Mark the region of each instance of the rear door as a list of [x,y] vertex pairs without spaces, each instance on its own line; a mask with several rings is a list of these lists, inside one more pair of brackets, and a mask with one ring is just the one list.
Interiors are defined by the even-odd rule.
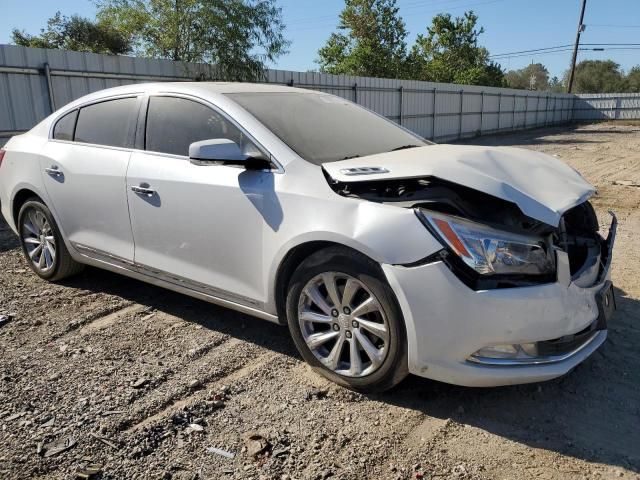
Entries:
[[126,188],[126,173],[133,145],[136,123],[140,100],[135,96],[105,100],[84,106],[65,115],[55,124],[51,140],[47,146],[46,156],[41,157],[40,165],[43,172],[45,186],[66,237],[80,251],[97,256],[133,261],[133,240],[128,211]]
[[165,95],[150,97],[146,118],[146,151],[136,150],[131,159],[127,180],[131,220],[135,241],[135,263],[149,274],[223,299],[250,306],[258,306],[256,300],[264,296],[262,265],[262,238],[265,226],[264,212],[278,204],[274,192],[274,173],[267,171],[247,171],[240,167],[191,163],[188,157],[188,148],[192,142],[217,138],[231,139],[242,147],[250,148],[248,138],[232,121],[210,106],[195,99]]

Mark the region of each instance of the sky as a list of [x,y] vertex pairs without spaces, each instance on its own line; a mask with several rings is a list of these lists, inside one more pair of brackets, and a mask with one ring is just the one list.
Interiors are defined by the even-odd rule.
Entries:
[[[479,23],[485,30],[479,41],[493,54],[499,54],[572,44],[575,40],[581,0],[397,0],[409,34],[407,42],[411,47],[417,34],[424,33],[434,15],[447,12],[455,16],[472,9],[479,17]],[[277,0],[283,11],[287,37],[292,41],[289,53],[279,58],[271,67],[298,71],[317,70],[317,52],[337,26],[339,14],[344,4],[344,0]],[[585,19],[586,28],[581,38],[581,43],[636,43],[640,46],[640,0],[587,0]],[[79,14],[90,18],[95,15],[95,6],[92,0],[0,0],[0,43],[10,43],[12,28],[18,28],[35,34],[58,9],[65,15]],[[517,56],[501,57],[499,63],[507,70],[521,68],[532,62],[540,62],[546,65],[552,75],[562,76],[570,64],[571,51],[536,55],[528,54]],[[613,59],[626,70],[640,63],[640,49],[618,49],[602,51],[580,51],[578,59]],[[585,48],[599,48],[585,45]]]

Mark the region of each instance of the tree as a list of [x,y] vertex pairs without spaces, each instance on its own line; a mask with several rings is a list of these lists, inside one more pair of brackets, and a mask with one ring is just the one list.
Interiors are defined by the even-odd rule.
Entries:
[[256,80],[264,76],[265,62],[274,60],[286,52],[289,42],[283,37],[284,26],[281,9],[276,6],[275,0],[99,0],[97,19],[132,37],[136,53],[149,57],[170,59],[176,61],[210,63],[215,65],[217,79]]
[[548,90],[550,85],[549,80],[549,73],[547,69],[543,64],[539,63],[533,64],[533,63],[519,70],[511,70],[505,74],[505,82],[508,87],[519,89],[534,90]]
[[504,74],[500,66],[490,60],[487,49],[478,45],[478,38],[484,32],[483,28],[476,29],[478,17],[471,11],[465,12],[463,17],[452,18],[450,14],[439,14],[433,18],[431,26],[427,27],[427,34],[418,36],[409,56],[408,60],[411,77],[415,79],[450,83],[495,86],[503,86]]
[[626,87],[626,92],[633,93],[640,93],[640,65],[632,68],[629,72],[625,79]]
[[[619,64],[611,60],[584,60],[576,65],[574,81],[574,93],[606,93],[621,92],[625,91],[624,76]],[[568,78],[568,71],[564,78]]]
[[325,45],[320,49],[318,62],[322,71],[326,73],[398,78],[403,75],[406,55],[406,44],[405,39],[407,35],[404,22],[399,15],[395,0],[346,0],[345,7],[340,15],[339,32],[332,33]]
[[58,12],[47,21],[47,27],[41,30],[41,35],[31,35],[17,29],[12,30],[12,39],[15,44],[29,47],[70,50],[114,54],[125,54],[131,51],[131,43],[128,36],[123,34],[109,25],[99,21],[95,22],[76,15],[69,17],[63,16]]
[[556,76],[553,76],[549,82],[549,90],[552,92],[558,93],[562,93],[566,91],[566,88],[563,81],[561,80]]

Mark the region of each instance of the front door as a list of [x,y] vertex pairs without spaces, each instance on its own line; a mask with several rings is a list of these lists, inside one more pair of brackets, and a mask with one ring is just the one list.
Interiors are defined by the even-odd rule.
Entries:
[[144,270],[165,280],[241,304],[259,307],[264,300],[262,265],[262,237],[265,226],[264,203],[274,201],[273,186],[274,174],[270,172],[248,171],[234,166],[193,164],[188,157],[188,147],[192,142],[216,138],[227,138],[246,146],[246,138],[237,127],[211,107],[190,99],[167,96],[149,98],[146,127],[146,151],[137,151],[132,155],[127,177],[128,193],[132,227],[135,241],[135,263]]

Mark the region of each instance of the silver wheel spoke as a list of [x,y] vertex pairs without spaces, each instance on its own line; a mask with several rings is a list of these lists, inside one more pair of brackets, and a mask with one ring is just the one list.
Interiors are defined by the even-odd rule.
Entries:
[[35,257],[42,252],[43,247],[42,244],[37,244],[39,245],[30,252],[29,253],[30,258],[34,261],[35,261]]
[[373,366],[375,367],[379,366],[382,361],[381,357],[380,352],[371,342],[365,335],[360,332],[361,331],[355,330],[355,338],[357,338],[358,342],[362,347],[371,361]]
[[47,245],[44,249],[45,264],[47,269],[51,267],[53,263],[53,255],[52,257],[51,251]]
[[338,367],[339,362],[342,350],[344,344],[345,338],[341,335],[336,342],[327,358],[326,357],[325,363],[328,367],[335,371]]
[[27,220],[23,225],[25,229],[29,231],[29,233],[30,233],[35,236],[39,236],[39,234],[37,228],[33,223],[30,218],[28,214],[27,216]]
[[353,298],[359,289],[358,282],[353,279],[349,278],[346,283],[345,286],[342,299],[342,305],[350,307],[352,302]]
[[331,316],[321,314],[317,313],[307,310],[308,311],[303,311],[300,315],[300,319],[307,322],[320,323],[331,323],[333,320]]
[[378,303],[373,296],[371,296],[352,310],[352,316],[356,317],[379,310],[380,309]]
[[331,273],[324,273],[322,277],[330,299],[331,299],[334,308],[340,308],[342,304],[340,297],[338,293],[336,281],[336,276]]
[[340,332],[336,331],[327,331],[329,332],[324,332],[311,335],[307,339],[307,345],[312,349],[316,349],[330,340],[340,336]]
[[55,237],[53,236],[46,236],[45,238],[50,244],[55,245]]
[[331,311],[331,307],[328,304],[316,285],[307,287],[305,291],[307,295],[313,302],[317,306],[327,315],[330,315]]
[[45,269],[46,267],[46,260],[44,250],[44,248],[41,249],[40,257],[38,263],[38,267],[41,269]]
[[356,339],[352,337],[350,340],[350,366],[349,373],[354,376],[360,375],[363,369],[362,366],[362,362],[358,346]]
[[360,327],[365,329],[384,341],[386,342],[388,339],[388,334],[386,326],[382,323],[374,322],[360,318],[356,318],[357,321]]
[[23,237],[23,241],[28,244],[36,245],[40,245],[41,243],[39,239],[38,238],[28,237]]

